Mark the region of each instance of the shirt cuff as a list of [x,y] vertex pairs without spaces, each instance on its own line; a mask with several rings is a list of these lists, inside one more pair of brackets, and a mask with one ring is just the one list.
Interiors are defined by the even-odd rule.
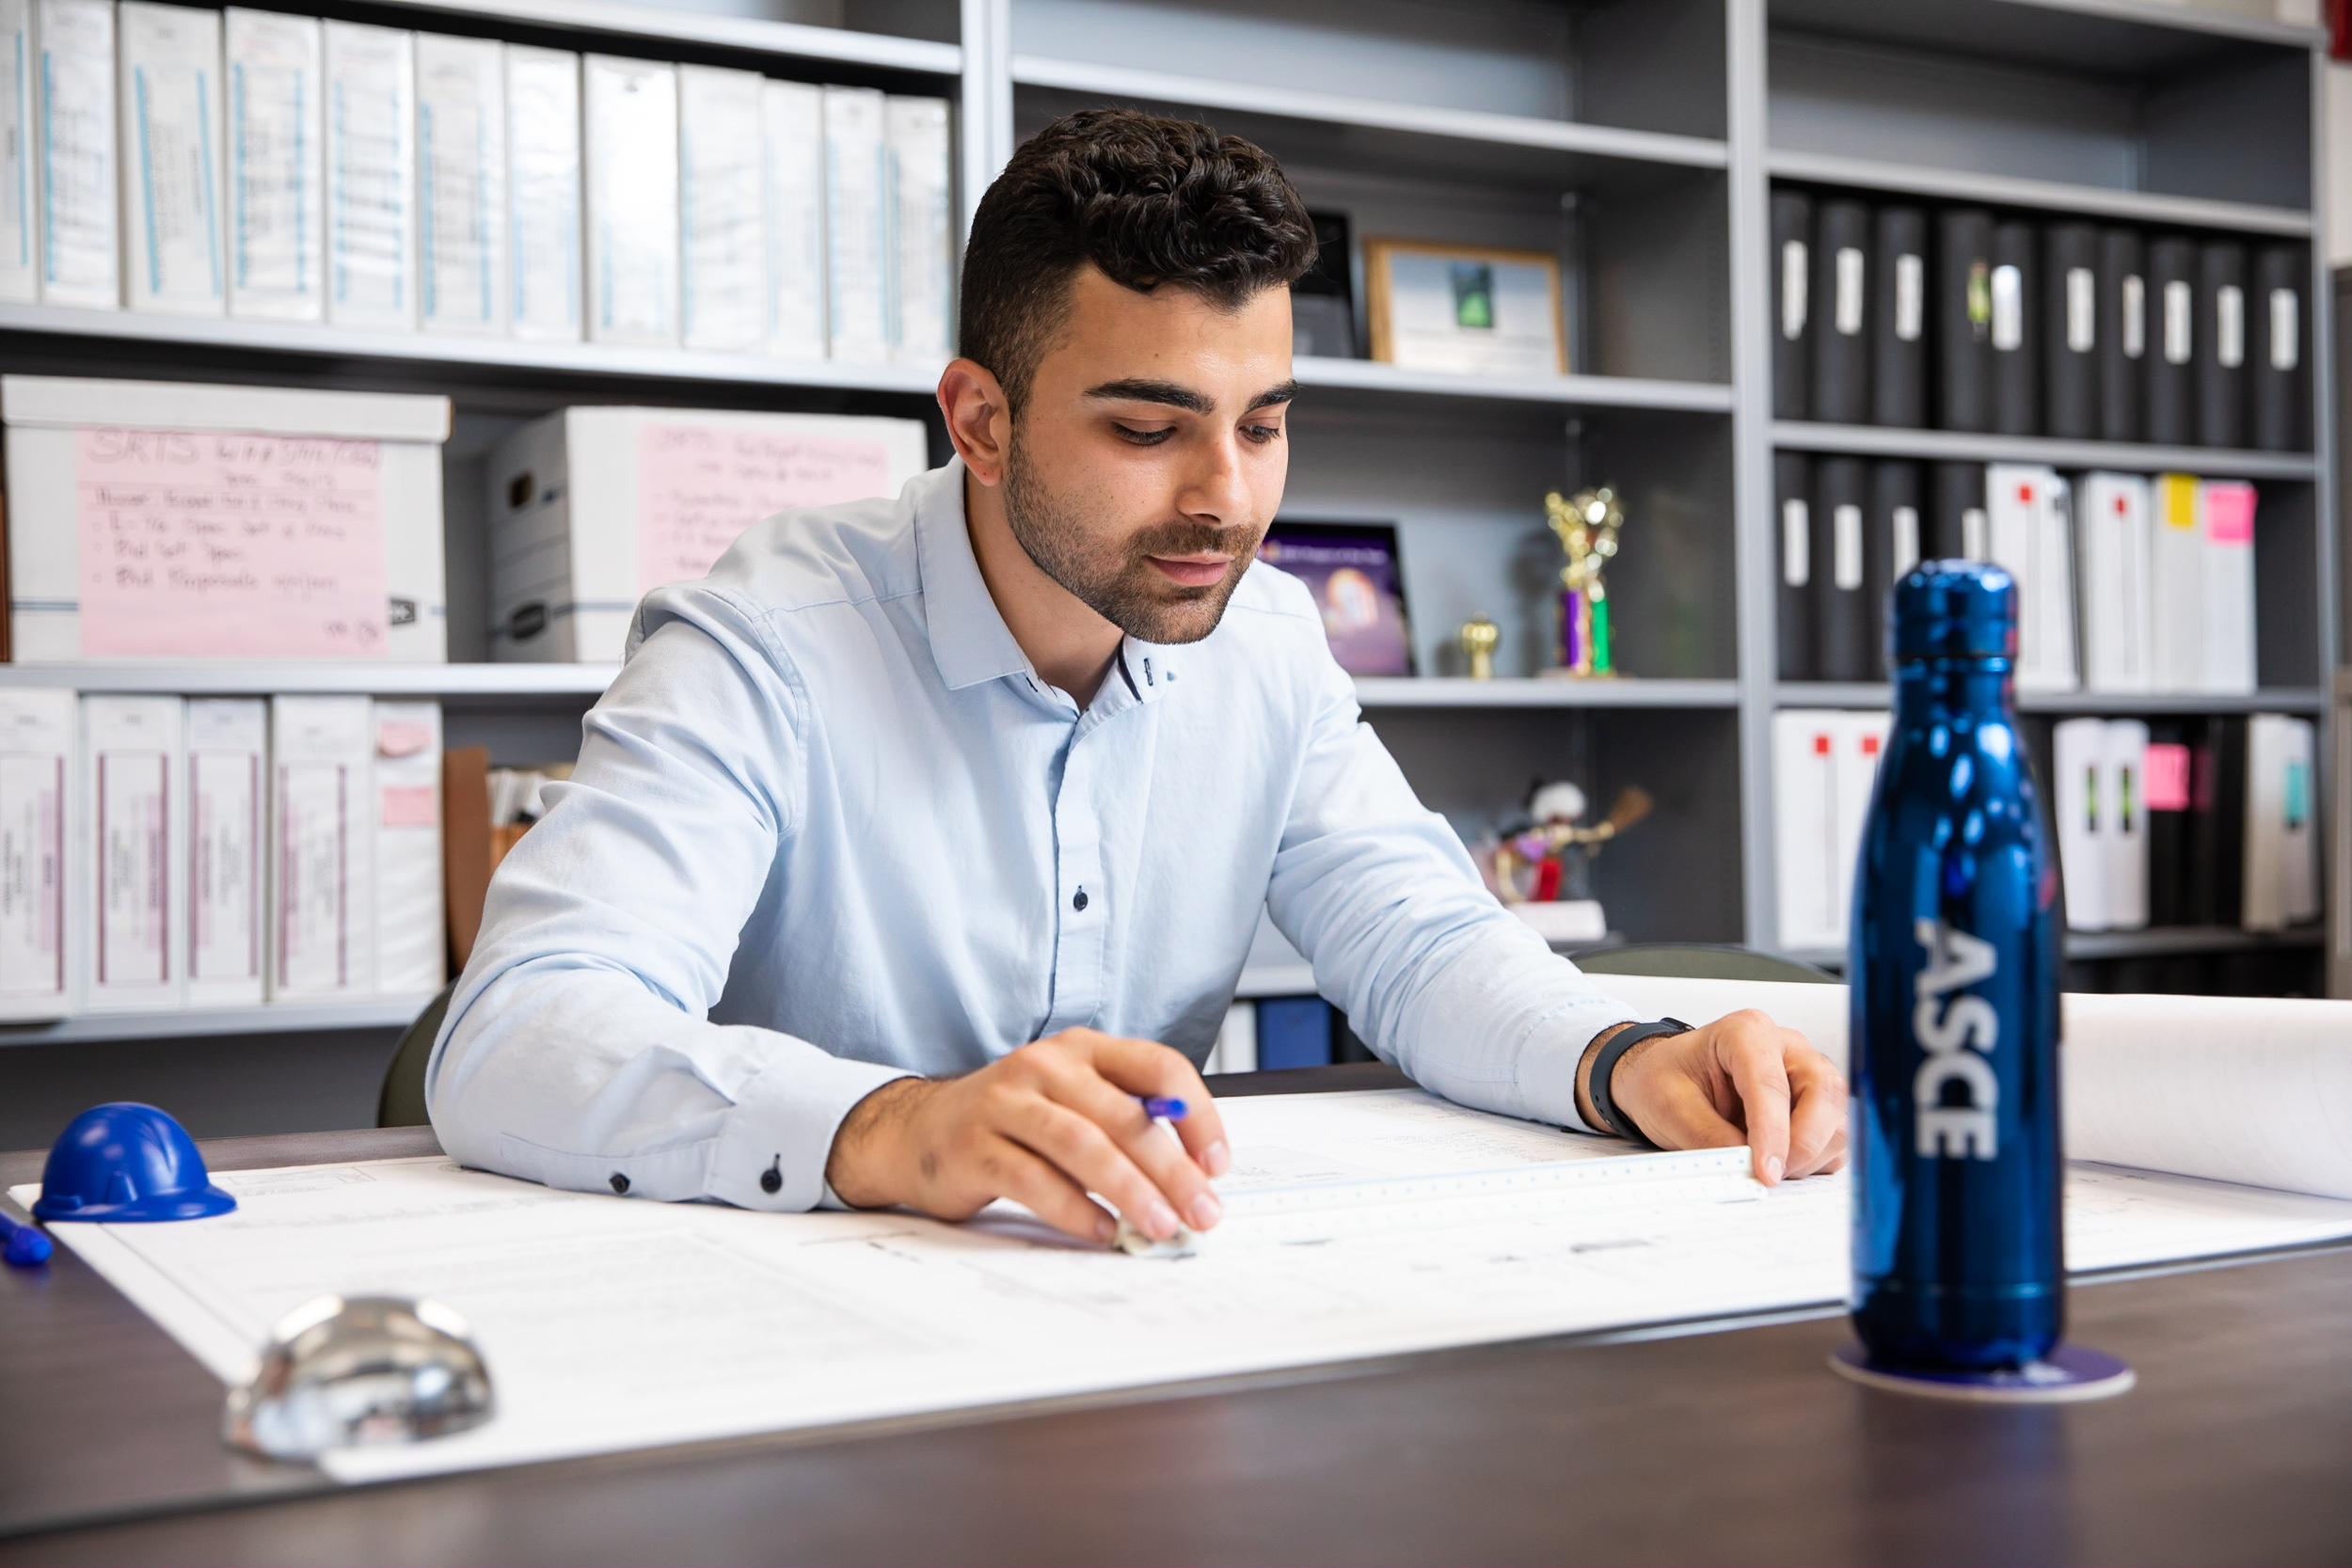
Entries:
[[1593,1126],[1578,1112],[1575,1090],[1576,1074],[1584,1052],[1597,1035],[1617,1024],[1640,1021],[1613,997],[1567,1006],[1540,1023],[1528,1038],[1518,1057],[1519,1094],[1537,1118],[1579,1132],[1613,1136],[1608,1130]]
[[834,1199],[824,1177],[834,1136],[850,1111],[883,1084],[914,1074],[903,1069],[842,1058],[813,1048],[786,1053],[747,1083],[727,1117],[709,1167],[707,1191],[710,1196],[738,1207],[776,1212],[803,1212]]

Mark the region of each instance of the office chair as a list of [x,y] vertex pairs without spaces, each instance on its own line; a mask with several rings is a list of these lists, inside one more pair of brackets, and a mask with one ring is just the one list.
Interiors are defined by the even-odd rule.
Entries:
[[425,1073],[431,1052],[457,982],[453,978],[425,1007],[403,1034],[387,1067],[379,1096],[377,1127],[423,1126],[429,1122],[424,1096]]
[[1679,943],[1658,942],[1599,947],[1568,954],[1580,969],[1590,974],[1800,983],[1840,984],[1839,978],[1816,966],[1732,944]]

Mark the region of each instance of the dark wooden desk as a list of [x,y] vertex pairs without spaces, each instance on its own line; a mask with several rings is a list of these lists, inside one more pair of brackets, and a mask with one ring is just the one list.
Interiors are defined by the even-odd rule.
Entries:
[[[1549,1339],[829,1435],[765,1438],[346,1491],[309,1470],[242,1462],[216,1443],[220,1388],[191,1359],[69,1254],[42,1276],[0,1277],[0,1562],[1174,1561],[2305,1562],[2352,1560],[2352,1247],[2095,1283],[2074,1294],[2074,1336],[2131,1360],[2141,1386],[2121,1400],[2077,1407],[1989,1410],[1905,1400],[1848,1386],[1822,1366],[1845,1326],[1825,1314],[1701,1332]],[[207,1144],[216,1169],[432,1151],[430,1134],[404,1130]],[[1391,1081],[1377,1067],[1226,1083],[1220,1092],[1367,1085]],[[0,1181],[37,1180],[38,1157],[6,1156]]]

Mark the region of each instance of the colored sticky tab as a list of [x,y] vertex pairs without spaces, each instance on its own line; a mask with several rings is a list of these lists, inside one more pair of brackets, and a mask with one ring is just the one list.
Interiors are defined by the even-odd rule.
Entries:
[[377,441],[177,430],[82,429],[77,432],[75,487],[82,653],[92,657],[383,657],[389,614],[383,517],[382,447]]
[[703,577],[746,528],[780,511],[887,496],[889,492],[889,448],[882,438],[802,435],[715,425],[646,425],[638,434],[638,552],[640,591]]
[[2143,774],[2143,794],[2147,811],[2184,811],[2190,807],[2191,755],[2189,746],[2177,743],[2152,743],[2147,747]]
[[2187,531],[2196,528],[2198,482],[2193,476],[2165,473],[2158,481],[2160,516],[2167,527]]
[[2207,539],[2213,544],[2230,546],[2249,546],[2253,543],[2257,493],[2253,485],[2246,482],[2214,482],[2203,487]]
[[437,788],[428,784],[386,786],[381,791],[381,822],[386,827],[432,827],[438,819]]

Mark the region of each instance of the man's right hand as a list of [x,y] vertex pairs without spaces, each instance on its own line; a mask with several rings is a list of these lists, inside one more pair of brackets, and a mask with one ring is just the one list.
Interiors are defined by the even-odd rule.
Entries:
[[[902,1079],[886,1084],[854,1106],[836,1132],[826,1171],[827,1183],[842,1201],[860,1208],[903,1205],[943,1219],[961,1221],[999,1196],[1013,1199],[1072,1236],[1107,1244],[1117,1232],[1114,1219],[1089,1194],[1098,1195],[1148,1237],[1167,1241],[1181,1225],[1206,1231],[1222,1212],[1208,1180],[1230,1168],[1231,1155],[1216,1110],[1191,1062],[1168,1046],[1080,1028],[1026,1046],[968,1075],[947,1080]],[[1188,1109],[1171,1140],[1144,1111],[1137,1096],[1182,1099]]]

